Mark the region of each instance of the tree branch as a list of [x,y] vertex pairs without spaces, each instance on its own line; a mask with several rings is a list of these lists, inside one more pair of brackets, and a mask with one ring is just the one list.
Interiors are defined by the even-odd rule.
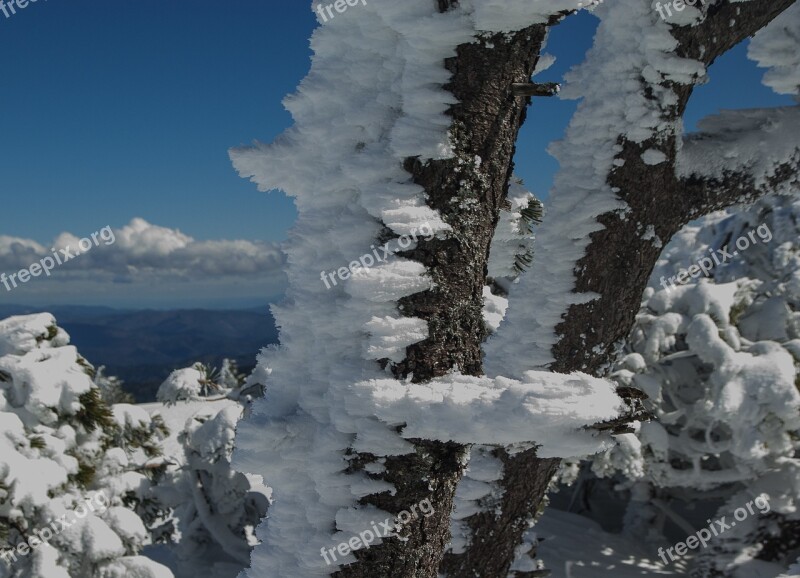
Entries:
[[700,124],[701,131],[686,138],[677,160],[677,173],[682,180],[691,218],[740,203],[750,203],[765,195],[790,193],[800,185],[800,132],[800,105],[782,108],[729,111],[704,119]]
[[[718,207],[711,202],[703,208],[702,194],[711,201],[712,185],[706,182],[704,192],[690,187],[687,180],[679,178],[676,169],[681,120],[695,85],[703,78],[702,71],[722,54],[763,27],[792,4],[795,0],[753,0],[741,3],[729,0],[711,5],[704,20],[693,26],[673,27],[671,31],[678,44],[673,55],[694,61],[697,77],[677,73],[674,78],[651,67],[641,71],[641,95],[662,107],[657,111],[660,129],[640,142],[628,137],[628,128],[647,128],[621,125],[615,145],[619,151],[614,157],[614,167],[605,181],[626,205],[625,211],[610,210],[596,217],[600,227],[591,234],[583,255],[575,264],[573,292],[580,296],[559,316],[560,321],[552,333],[557,338],[551,348],[553,361],[547,369],[561,373],[581,371],[598,376],[603,375],[616,355],[619,345],[632,328],[642,295],[663,246],[676,232],[693,218],[692,211],[699,214]],[[509,538],[519,544],[521,534],[503,529],[531,515],[519,507],[529,499],[541,496],[537,482],[548,467],[536,462],[535,452],[531,451],[511,457],[506,463],[501,488],[505,490],[497,508],[504,515],[496,520],[483,519],[475,534],[476,540],[465,556],[501,551]],[[759,195],[779,185],[777,179],[790,183],[789,167],[774,166],[775,178],[762,183],[757,175],[750,175]],[[508,566],[499,564],[478,575],[490,578],[503,578],[508,575]],[[620,429],[624,423],[598,424],[598,429]],[[573,242],[573,231],[563,231],[564,247]],[[658,102],[658,95],[669,91],[675,96]],[[640,401],[632,397],[632,414]],[[542,275],[535,267],[528,275]],[[586,95],[584,106],[595,95]],[[553,314],[547,310],[548,320]]]
[[748,37],[753,35],[773,20],[796,1],[794,0],[750,0],[745,2],[728,0],[708,6],[705,19],[695,26],[677,26],[672,28],[671,33],[678,42],[676,54],[681,57],[700,61],[710,65],[720,56]]
[[531,96],[536,97],[548,97],[557,95],[561,88],[559,84],[554,82],[549,82],[545,83],[513,83],[511,86],[512,95],[519,97]]

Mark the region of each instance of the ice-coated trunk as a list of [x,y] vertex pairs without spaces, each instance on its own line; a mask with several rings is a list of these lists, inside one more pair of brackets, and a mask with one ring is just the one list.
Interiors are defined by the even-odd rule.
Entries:
[[[426,242],[404,255],[427,266],[436,288],[401,299],[400,308],[405,315],[427,320],[430,337],[407,348],[406,359],[392,367],[396,377],[423,382],[458,368],[464,375],[482,375],[481,345],[486,333],[482,312],[489,247],[501,206],[507,194],[517,134],[524,119],[528,99],[512,95],[511,84],[529,81],[547,31],[545,25],[535,25],[510,35],[498,34],[458,47],[457,56],[447,61],[446,68],[454,74],[446,88],[460,101],[451,108],[454,157],[423,163],[414,158],[407,159],[406,168],[427,193],[429,206],[439,211],[444,221],[453,228],[447,239]],[[413,440],[417,453],[388,459],[383,479],[395,485],[397,493],[370,496],[362,500],[391,512],[400,512],[433,494],[435,514],[408,525],[407,541],[394,540],[357,553],[360,563],[342,569],[336,576],[352,578],[362,577],[435,578],[450,535],[450,518],[455,490],[462,474],[467,448],[453,443]],[[551,473],[543,467],[540,477],[548,481]],[[445,11],[449,2],[440,2]]]
[[[539,506],[557,461],[535,458],[532,450],[511,458],[499,452],[506,469],[497,515],[479,514],[465,522],[472,530],[466,550],[443,557],[449,540],[453,500],[467,460],[467,442],[492,445],[543,442],[551,427],[510,439],[503,419],[481,420],[496,415],[547,414],[543,396],[532,403],[500,404],[491,411],[460,414],[474,419],[439,420],[471,395],[475,410],[493,399],[512,400],[544,390],[548,396],[591,396],[610,384],[546,373],[549,390],[542,375],[523,375],[526,369],[567,372],[574,369],[598,373],[630,326],[658,248],[676,231],[678,208],[664,209],[673,193],[676,153],[665,153],[660,166],[642,161],[645,148],[677,150],[669,129],[626,142],[620,136],[626,125],[627,102],[609,101],[615,110],[583,115],[589,121],[567,151],[563,194],[548,215],[550,231],[536,249],[538,265],[519,286],[542,302],[510,304],[511,325],[502,327],[483,361],[481,347],[485,334],[482,306],[490,243],[508,190],[515,144],[529,99],[513,88],[530,81],[551,18],[537,2],[507,2],[508,12],[495,11],[496,3],[416,0],[400,4],[377,0],[327,23],[314,33],[312,71],[287,103],[296,125],[274,143],[231,151],[238,170],[265,190],[280,188],[297,199],[299,218],[287,244],[288,300],[273,310],[281,330],[281,349],[262,351],[259,368],[268,385],[237,430],[236,469],[262,474],[275,492],[269,518],[262,524],[246,575],[259,578],[362,577],[432,578],[442,573],[452,577],[506,578],[531,516]],[[724,32],[708,31],[709,37],[742,37],[758,27],[765,1],[736,2],[745,15],[734,19],[723,2],[717,17],[739,23]],[[404,519],[401,536],[363,546],[357,539],[375,521],[413,511],[428,500],[429,512]],[[724,198],[719,182],[687,177],[680,181],[688,199]],[[639,0],[616,0],[623,5],[622,22],[634,36],[652,15]],[[660,111],[661,99],[633,91],[645,111],[678,120],[683,109]],[[411,392],[443,390],[456,393],[440,404],[399,399]],[[395,254],[383,260],[375,248],[385,243]],[[564,0],[554,3],[568,10],[586,4]],[[573,429],[596,423],[575,417]],[[431,233],[402,244],[424,227]],[[585,293],[600,294],[600,301],[588,302]],[[652,197],[635,193],[652,185]],[[555,451],[541,456],[580,455]]]
[[[584,224],[588,230],[582,255],[567,270],[575,297],[564,301],[563,314],[557,310],[555,331],[547,330],[546,303],[520,311],[514,307],[513,293],[507,318],[524,331],[540,323],[542,339],[521,342],[501,324],[496,342],[487,348],[489,357],[499,360],[487,373],[517,375],[526,369],[546,369],[562,373],[581,371],[600,377],[613,359],[617,345],[630,332],[647,282],[663,247],[676,232],[693,219],[714,210],[756,198],[797,179],[797,158],[776,171],[771,183],[756,187],[757,175],[731,174],[722,179],[680,176],[677,160],[682,118],[695,82],[677,82],[665,71],[660,82],[652,83],[653,71],[640,71],[641,97],[653,103],[657,129],[648,138],[628,138],[628,134],[639,127],[621,121],[605,144],[596,140],[591,146],[608,151],[609,170],[592,190],[589,172],[584,180],[570,181],[588,158],[587,170],[605,161],[601,155],[594,157],[592,148],[580,149],[593,139],[591,132],[603,133],[603,113],[615,122],[604,101],[610,96],[602,92],[588,93],[573,125],[579,125],[556,154],[562,166],[561,189],[557,178],[552,207],[546,218],[532,271],[525,291],[541,294],[552,292],[553,279],[543,279],[540,274],[557,270],[567,255],[551,250],[574,242]],[[540,476],[553,473],[557,462],[538,459],[531,450],[505,460],[505,474],[499,485],[503,495],[495,506],[500,515],[479,514],[468,521],[474,534],[465,554],[448,557],[444,567],[449,577],[478,576],[485,578],[527,577],[530,573],[509,571],[513,561],[503,556],[522,541],[522,534],[547,489]],[[795,0],[754,0],[738,3],[725,1],[713,7],[704,23],[675,30],[677,57],[699,61],[703,70],[719,56],[766,25]],[[642,27],[650,16],[648,9],[627,1],[630,6],[605,7],[630,25]],[[590,216],[593,223],[568,225],[569,216],[595,200],[610,192],[606,208]],[[582,188],[591,194],[583,203],[575,196],[565,197]],[[597,55],[623,54],[624,46]],[[678,98],[659,101],[669,90]],[[519,360],[517,367],[508,368],[508,359]],[[596,299],[581,299],[588,294],[596,294]],[[604,75],[596,69],[592,72],[600,79]],[[617,98],[625,102],[623,89]]]
[[[245,575],[262,578],[306,578],[319,576],[431,578],[437,576],[449,537],[453,498],[467,460],[467,443],[502,443],[503,421],[492,418],[461,438],[467,418],[444,423],[439,431],[402,438],[425,405],[394,419],[389,406],[371,395],[387,387],[403,391],[452,373],[461,375],[458,385],[487,393],[474,399],[476,407],[502,389],[483,377],[481,346],[485,336],[482,306],[490,242],[508,190],[514,147],[529,97],[514,95],[513,86],[528,82],[538,59],[549,14],[526,2],[516,2],[514,19],[487,9],[416,0],[402,3],[373,2],[321,26],[311,39],[315,55],[310,73],[287,103],[296,124],[272,144],[236,149],[230,154],[238,171],[266,190],[278,187],[297,199],[299,217],[286,246],[289,283],[286,302],[273,310],[281,332],[281,348],[261,352],[258,375],[266,382],[265,398],[256,401],[238,427],[234,461],[244,471],[261,474],[275,492],[269,515],[256,532],[263,543],[255,548]],[[401,537],[367,541],[368,531],[389,516],[402,519]],[[504,400],[536,392],[534,385],[514,382]],[[418,514],[422,502],[431,502],[424,516]]]

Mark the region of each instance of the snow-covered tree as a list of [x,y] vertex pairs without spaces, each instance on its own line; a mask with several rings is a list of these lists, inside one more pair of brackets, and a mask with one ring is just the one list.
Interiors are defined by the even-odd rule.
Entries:
[[197,361],[191,367],[174,370],[160,386],[156,397],[159,402],[166,404],[174,404],[180,401],[193,401],[207,399],[213,395],[217,398],[224,398],[227,391],[222,391],[222,387],[214,378],[213,369]]
[[[778,192],[791,192],[796,184],[800,152],[796,128],[800,114],[797,107],[729,113],[701,122],[701,134],[684,136],[682,119],[694,87],[707,81],[707,68],[722,54],[775,19],[794,2],[724,1],[697,4],[672,13],[670,21],[663,21],[648,1],[621,0],[604,3],[595,11],[601,22],[586,61],[568,75],[563,98],[583,98],[562,142],[550,148],[561,165],[547,207],[547,218],[537,234],[536,259],[530,273],[511,292],[506,320],[487,345],[487,372],[491,375],[518,375],[527,370],[545,368],[560,372],[579,371],[606,376],[633,324],[650,275],[666,242],[687,223],[707,213]],[[472,558],[487,559],[498,548],[496,536],[532,509],[522,498],[543,487],[538,475],[550,474],[544,464],[537,468],[531,452],[514,457],[505,469],[504,491],[496,524],[481,524],[476,533],[483,553]],[[468,566],[479,575],[504,576],[503,570],[484,572],[482,567]]]
[[146,578],[171,578],[172,572],[138,553],[151,541],[143,520],[135,513],[133,503],[148,500],[153,486],[143,471],[147,459],[158,454],[157,428],[145,413],[132,406],[119,405],[111,408],[104,402],[101,391],[92,380],[94,369],[69,343],[69,337],[48,313],[0,320],[0,471],[0,576],[19,578],[108,578],[134,575]]
[[240,400],[247,403],[260,394],[259,384],[255,380],[256,375],[248,377],[240,372],[235,360],[223,359],[221,367],[216,369],[199,362],[195,363],[190,367],[173,371],[161,385],[157,393],[157,400],[168,405],[183,401],[215,400],[224,399]]
[[[587,63],[575,74],[567,95],[584,99],[563,143],[554,149],[561,166],[531,271],[510,288],[508,315],[485,348],[484,297],[492,238],[508,195],[514,145],[530,96],[554,92],[531,81],[549,27],[590,3],[564,0],[409,0],[402,3],[374,0],[344,17],[329,20],[314,32],[312,70],[287,103],[296,125],[274,143],[235,150],[231,154],[237,170],[264,190],[280,188],[296,199],[299,215],[288,244],[288,300],[273,311],[281,331],[281,346],[259,356],[267,392],[238,430],[234,467],[263,475],[277,494],[247,573],[252,576],[473,576],[507,578],[512,564],[520,577],[527,573],[518,547],[562,457],[587,455],[607,447],[609,431],[624,431],[636,405],[625,408],[604,376],[633,323],[650,273],[664,244],[687,222],[708,212],[779,190],[795,178],[799,155],[790,129],[796,110],[764,112],[736,125],[741,140],[767,134],[771,140],[735,166],[730,136],[712,122],[703,138],[683,143],[681,119],[694,85],[704,81],[706,68],[720,55],[776,17],[792,0],[720,1],[686,9],[677,23],[663,23],[648,1],[620,0],[600,6],[601,27]],[[405,525],[401,539],[379,539],[368,546],[340,548],[331,566],[323,554],[340,544],[358,544],[359,533],[376,521],[399,514],[428,499],[436,512]],[[453,501],[473,444],[495,447],[492,458],[471,468],[473,487],[460,496],[497,496],[458,514],[463,533],[445,558]],[[704,159],[703,165],[687,161],[687,150]]]
[[192,576],[199,572],[211,578],[233,578],[248,564],[250,551],[256,543],[255,528],[266,513],[271,491],[264,486],[260,476],[240,473],[231,467],[231,457],[236,426],[250,398],[241,392],[249,389],[234,363],[226,360],[218,372],[200,364],[173,372],[159,389],[158,398],[169,405],[162,412],[177,411],[184,405],[190,406],[190,414],[177,437],[183,456],[174,456],[155,492],[159,501],[171,510],[172,533],[166,531],[165,540],[169,541],[179,563],[182,576]]
[[[312,43],[316,53],[310,75],[288,103],[297,125],[272,146],[233,151],[237,169],[266,189],[278,186],[297,199],[299,218],[288,247],[290,286],[288,303],[273,309],[281,329],[281,348],[261,355],[260,366],[270,371],[265,398],[254,403],[251,418],[238,427],[235,468],[263,474],[277,494],[249,572],[259,576],[325,576],[338,570],[347,576],[405,575],[434,576],[449,536],[451,504],[471,443],[502,444],[535,441],[554,453],[593,452],[605,444],[579,428],[617,415],[619,402],[610,384],[584,375],[530,375],[499,382],[483,377],[481,345],[486,334],[482,311],[489,245],[507,193],[514,142],[528,100],[511,95],[512,84],[531,78],[548,20],[559,10],[515,1],[509,14],[485,4],[459,7],[416,0],[401,5],[379,1],[361,7],[358,18],[334,19],[316,31]],[[345,555],[329,567],[320,551],[355,537],[373,521],[397,515],[426,499],[435,505],[435,513],[405,525],[402,541],[388,539]],[[325,272],[333,269],[343,283],[325,283]],[[338,98],[331,101],[330,83],[335,76]],[[554,406],[567,402],[568,413]],[[438,403],[422,401],[432,394]],[[449,80],[451,93],[441,89]]]
[[[781,196],[762,200],[748,211],[713,215],[680,233],[668,248],[654,275],[653,283],[711,255],[720,255],[721,264],[710,269],[710,278],[675,289],[650,290],[629,342],[629,352],[616,375],[625,384],[640,388],[650,397],[646,403],[658,420],[641,426],[638,436],[595,462],[596,471],[620,470],[630,479],[645,480],[651,487],[637,489],[629,514],[630,530],[640,535],[650,530],[657,538],[664,521],[664,508],[670,499],[725,498],[726,504],[716,517],[730,513],[756,495],[764,495],[773,506],[769,515],[751,519],[718,539],[714,537],[711,549],[702,553],[696,576],[733,575],[734,571],[754,571],[752,566],[772,561],[787,567],[798,544],[800,494],[794,481],[800,464],[797,459],[800,442],[800,321],[798,314],[800,278],[800,200]],[[726,263],[724,252],[737,255]]]
[[[729,516],[755,495],[764,495],[772,506],[769,514],[750,518],[711,542],[711,547],[700,554],[694,576],[754,575],[773,563],[785,568],[795,559],[800,529],[800,495],[796,484],[800,443],[800,247],[800,203],[795,195],[764,198],[748,210],[715,213],[684,229],[670,243],[657,266],[616,377],[624,384],[640,388],[650,397],[646,403],[658,420],[641,426],[636,436],[625,435],[625,442],[594,462],[594,469],[603,475],[618,470],[634,483],[628,514],[628,532],[659,539],[666,516],[681,524],[668,502],[672,499],[695,500],[724,498],[725,503],[715,517]],[[757,35],[748,48],[750,57],[769,69],[764,82],[780,93],[800,93],[800,62],[796,56],[800,43],[800,5],[795,4]],[[764,138],[750,132],[751,123],[769,118],[780,134],[782,110],[729,113],[726,123],[713,118],[700,129],[726,130],[726,139],[738,147],[740,159],[753,163]],[[694,265],[691,277],[709,276],[697,282],[684,275],[688,285],[675,287],[676,274]]]

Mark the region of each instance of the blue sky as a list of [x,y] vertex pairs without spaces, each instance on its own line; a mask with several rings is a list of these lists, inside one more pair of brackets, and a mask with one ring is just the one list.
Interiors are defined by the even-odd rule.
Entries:
[[[230,247],[208,243],[224,239],[251,241],[246,250],[270,252],[270,265],[257,275],[221,265],[207,267],[201,279],[187,269],[152,276],[146,285],[132,283],[124,270],[87,282],[61,270],[8,293],[0,286],[0,303],[50,304],[59,303],[103,304],[130,307],[226,306],[254,303],[280,294],[283,278],[273,254],[296,216],[291,201],[280,193],[262,194],[233,171],[227,153],[228,148],[258,140],[269,142],[292,122],[280,101],[294,89],[309,67],[308,37],[317,23],[307,2],[278,0],[108,2],[104,0],[40,0],[7,19],[0,12],[0,54],[4,54],[0,87],[0,193],[4,202],[0,236],[32,240],[49,247],[60,233],[69,232],[81,238],[108,225],[116,229],[126,228],[129,243],[157,239],[171,243],[180,233],[188,251],[224,260]],[[689,127],[699,118],[720,109],[789,104],[759,84],[762,72],[746,59],[743,45],[724,57],[711,73],[712,83],[697,90],[686,119]],[[516,172],[544,199],[557,165],[545,152],[546,144],[561,137],[576,103],[554,99],[538,99],[531,109],[519,143]],[[584,13],[555,28],[546,51],[559,57],[555,65],[536,79],[559,80],[568,68],[580,62],[591,41],[595,18]],[[85,256],[82,269],[91,270],[91,260]]]

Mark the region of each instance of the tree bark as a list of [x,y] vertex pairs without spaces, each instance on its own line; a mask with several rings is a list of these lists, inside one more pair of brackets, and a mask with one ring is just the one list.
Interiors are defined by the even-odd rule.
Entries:
[[[599,376],[614,357],[616,346],[631,330],[643,293],[661,250],[640,234],[650,224],[664,244],[688,222],[711,211],[765,194],[768,190],[760,190],[749,196],[717,194],[710,203],[709,191],[722,184],[727,187],[734,183],[711,183],[680,179],[676,174],[677,142],[653,141],[637,144],[619,136],[622,151],[617,158],[626,161],[609,175],[608,184],[619,189],[618,194],[631,208],[624,219],[614,211],[597,217],[605,227],[592,235],[584,257],[576,265],[576,293],[598,293],[598,300],[571,306],[555,332],[562,337],[553,347],[554,362],[548,369],[562,373],[580,371]],[[558,461],[537,459],[533,449],[510,458],[504,457],[506,467],[501,485],[504,492],[497,509],[502,515],[478,514],[467,521],[474,533],[466,554],[447,556],[442,568],[445,575],[455,578],[478,575],[482,578],[508,578],[515,547],[519,545],[529,521],[541,503]],[[729,1],[711,7],[709,17],[701,25],[674,29],[673,34],[679,42],[678,55],[703,61],[708,66],[719,56],[763,27],[792,4],[795,0],[754,0],[740,4]],[[693,90],[693,85],[672,86],[680,100],[668,114],[672,120],[681,119]],[[653,166],[642,162],[641,153],[650,148],[661,150],[669,157],[666,162]],[[786,167],[777,178],[796,179],[796,167]],[[746,189],[747,180],[742,178],[738,190]],[[540,274],[535,267],[530,274]]]
[[[412,157],[404,163],[416,183],[425,188],[430,204],[453,229],[446,240],[421,241],[416,249],[401,254],[427,266],[436,288],[400,300],[402,314],[422,318],[428,322],[429,338],[408,348],[405,360],[390,367],[397,379],[412,376],[413,382],[423,382],[457,369],[467,375],[483,375],[481,345],[486,335],[482,313],[489,247],[507,193],[518,131],[524,119],[529,97],[521,98],[512,94],[512,84],[529,82],[545,37],[546,26],[537,24],[512,35],[496,34],[459,47],[456,57],[447,60],[446,67],[453,75],[447,87],[460,101],[448,112],[453,117],[451,132],[455,154],[452,159],[424,162]],[[333,575],[342,578],[436,578],[450,535],[450,517],[456,487],[463,473],[467,447],[459,444],[411,439],[417,453],[386,459],[386,473],[371,476],[392,483],[398,491],[369,496],[361,501],[396,514],[427,498],[434,506],[435,514],[412,521],[402,530],[403,541],[395,539],[355,552],[358,561]],[[351,462],[353,468],[361,468],[376,457],[361,454]],[[451,0],[439,0],[442,12],[457,4]]]
[[[665,245],[678,231],[692,220],[741,200],[753,201],[767,190],[756,191],[748,200],[729,195],[727,202],[703,203],[703,197],[691,193],[696,185],[678,178],[676,171],[677,141],[657,142],[653,139],[640,143],[630,142],[620,135],[619,142],[624,150],[616,157],[626,161],[609,175],[609,185],[619,188],[618,196],[632,208],[624,220],[618,213],[608,213],[597,218],[606,227],[593,234],[585,256],[577,265],[576,291],[580,293],[596,292],[601,297],[589,303],[572,306],[556,331],[564,337],[553,347],[555,361],[550,370],[566,373],[578,370],[596,374],[613,358],[615,344],[626,337],[632,326],[650,275],[661,252],[650,240],[642,239],[640,228],[651,224]],[[673,34],[679,42],[677,55],[698,60],[709,66],[721,55],[763,27],[792,4],[795,0],[753,0],[745,3],[726,2],[715,9],[706,21],[698,26],[678,28]],[[694,85],[671,85],[680,99],[672,112],[672,121],[682,118]],[[668,160],[658,165],[647,165],[641,158],[642,152],[652,148],[662,151]]]
[[[441,567],[443,575],[451,577],[470,576],[507,576],[509,568],[514,559],[516,547],[521,543],[523,533],[528,529],[535,514],[542,507],[547,488],[560,463],[558,458],[537,458],[535,448],[513,457],[502,449],[497,449],[494,455],[504,463],[504,476],[502,482],[505,493],[497,508],[481,512],[469,518],[468,524],[472,533],[468,549],[462,554],[446,554]],[[505,499],[508,494],[515,496],[513,500]]]

